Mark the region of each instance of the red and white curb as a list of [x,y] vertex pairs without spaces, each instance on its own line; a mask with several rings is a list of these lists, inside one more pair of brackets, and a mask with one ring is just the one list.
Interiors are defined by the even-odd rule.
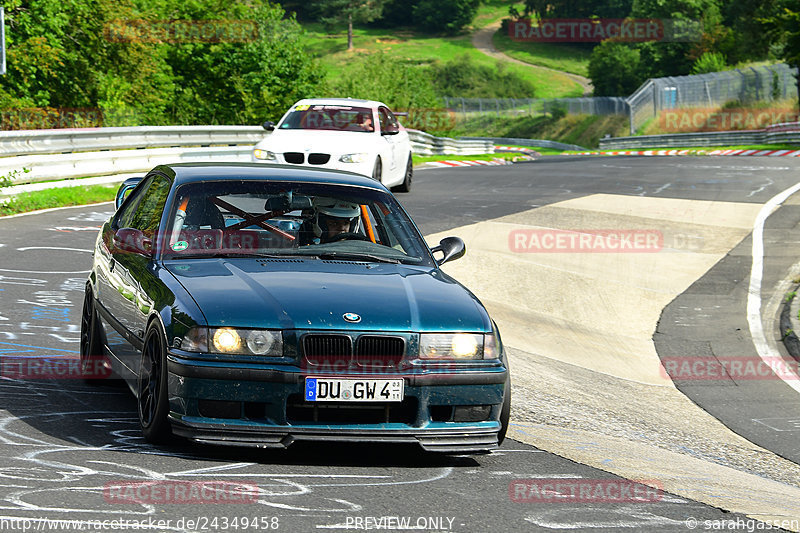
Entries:
[[710,150],[661,150],[627,151],[601,151],[579,152],[564,155],[631,155],[652,156],[675,155],[712,155],[735,156],[779,156],[800,157],[800,150],[760,150],[748,149]]
[[512,161],[502,160],[446,160],[444,161],[434,161],[425,163],[425,166],[431,168],[454,167],[479,166],[495,166],[512,164]]
[[540,155],[536,151],[530,148],[525,148],[509,146],[495,146],[494,148],[496,151],[513,152],[528,154],[535,155]]
[[749,156],[777,156],[800,157],[800,150],[714,150],[708,153],[708,155],[726,155]]

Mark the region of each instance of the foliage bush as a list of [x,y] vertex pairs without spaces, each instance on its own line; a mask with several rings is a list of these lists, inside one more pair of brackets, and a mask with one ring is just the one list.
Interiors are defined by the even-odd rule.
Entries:
[[430,72],[424,65],[415,64],[410,62],[400,65],[394,60],[379,54],[371,54],[354,59],[344,70],[339,78],[331,82],[321,96],[362,98],[382,101],[392,109],[429,108],[441,106],[441,101],[434,90]]
[[477,97],[490,98],[533,98],[535,93],[535,87],[528,81],[505,69],[504,63],[499,63],[497,68],[476,63],[470,56],[464,54],[448,62],[434,63],[431,67],[433,82],[438,94],[443,96],[473,98]]
[[691,74],[703,74],[722,71],[728,69],[724,56],[720,53],[714,52],[706,52],[699,57],[692,66]]

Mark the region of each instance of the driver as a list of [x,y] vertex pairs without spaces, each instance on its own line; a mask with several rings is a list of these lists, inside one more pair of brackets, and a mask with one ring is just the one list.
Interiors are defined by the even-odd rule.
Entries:
[[313,231],[320,243],[332,242],[338,235],[349,233],[355,233],[359,225],[360,217],[360,210],[357,204],[340,200],[327,198],[325,199],[320,199],[315,203],[312,224]]

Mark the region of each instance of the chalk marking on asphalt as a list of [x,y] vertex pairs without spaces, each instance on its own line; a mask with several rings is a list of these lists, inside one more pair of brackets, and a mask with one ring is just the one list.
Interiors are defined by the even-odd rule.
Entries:
[[39,250],[62,250],[82,252],[91,253],[94,251],[90,249],[82,249],[66,247],[58,247],[36,246],[31,247],[27,247],[17,248],[18,251]]
[[90,269],[78,271],[61,271],[57,272],[51,271],[34,271],[14,269],[0,269],[0,271],[4,272],[8,272],[30,274],[82,274],[90,272]]
[[753,196],[758,193],[759,193],[765,189],[765,188],[774,184],[774,181],[768,178],[767,179],[768,183],[762,184],[759,188],[752,191],[748,194],[748,198]]
[[114,201],[107,201],[105,202],[100,202],[92,204],[88,204],[75,206],[69,206],[50,208],[28,212],[9,215],[4,216],[0,217],[0,220],[16,218],[26,216],[35,215],[57,211],[68,209],[76,209],[81,208],[92,207],[107,204],[114,204]]
[[654,191],[652,194],[657,194],[661,192],[666,189],[672,185],[671,183],[666,183],[668,184],[663,185]]
[[[790,196],[800,189],[800,182],[776,195],[766,202],[757,215],[752,235],[752,262],[747,301],[747,317],[752,340],[759,356],[768,365],[770,360],[774,361],[776,357],[782,359],[781,354],[769,345],[766,338],[761,317],[761,309],[762,303],[761,292],[763,273],[764,251],[763,232],[766,219]],[[791,379],[787,379],[779,373],[778,377],[800,394],[800,382],[796,373]]]

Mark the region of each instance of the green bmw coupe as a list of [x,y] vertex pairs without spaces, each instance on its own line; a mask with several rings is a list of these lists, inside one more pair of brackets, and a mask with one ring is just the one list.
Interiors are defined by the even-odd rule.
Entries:
[[109,375],[125,380],[137,399],[140,428],[148,442],[163,442],[174,434],[202,443],[264,447],[287,447],[297,440],[415,443],[428,450],[452,453],[489,451],[502,443],[509,422],[510,380],[507,360],[496,325],[476,297],[439,267],[465,254],[464,242],[451,236],[431,249],[393,195],[380,182],[350,173],[306,168],[227,163],[158,166],[141,179],[127,180],[119,190],[117,212],[103,226],[96,241],[92,270],[87,281],[81,326],[81,358],[85,379],[96,382]]

